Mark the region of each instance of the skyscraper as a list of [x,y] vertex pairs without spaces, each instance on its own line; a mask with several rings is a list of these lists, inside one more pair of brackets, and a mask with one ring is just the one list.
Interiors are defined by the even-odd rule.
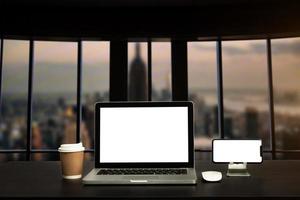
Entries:
[[147,90],[148,86],[147,85],[146,66],[144,62],[141,57],[140,47],[140,43],[136,43],[135,56],[133,60],[130,65],[129,82],[129,100],[132,101],[145,101],[148,99],[147,96]]
[[224,116],[224,134],[225,138],[234,139],[233,130],[233,119],[231,114],[230,113],[226,113]]
[[219,110],[218,105],[214,105],[213,108],[213,123],[214,121],[213,130],[215,135],[218,135],[219,133],[219,123],[218,114]]
[[246,108],[245,115],[246,123],[245,130],[248,138],[257,138],[258,134],[259,136],[258,129],[259,131],[258,125],[259,127],[258,118],[258,112],[255,108],[251,107],[247,107],[249,108]]

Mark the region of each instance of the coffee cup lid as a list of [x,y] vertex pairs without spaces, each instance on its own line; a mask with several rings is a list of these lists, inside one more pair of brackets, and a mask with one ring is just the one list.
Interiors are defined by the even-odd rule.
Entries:
[[72,144],[61,144],[61,145],[58,149],[59,152],[71,152],[84,151],[85,149],[82,145],[82,143],[76,143]]

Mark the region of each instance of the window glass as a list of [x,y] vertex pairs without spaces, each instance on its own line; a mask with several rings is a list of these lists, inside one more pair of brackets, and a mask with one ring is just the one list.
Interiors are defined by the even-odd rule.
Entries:
[[145,42],[141,42],[133,43],[135,42],[131,42],[129,43],[128,44],[128,100],[131,101],[147,101],[148,99],[148,66],[147,59],[148,61],[147,54],[147,43]]
[[193,101],[194,105],[195,129],[195,139],[194,143],[196,149],[211,149],[211,139],[219,137],[218,130],[218,114],[217,91],[217,76],[216,53],[216,42],[188,42],[188,72],[189,100]]
[[[34,51],[32,126],[32,149],[55,149],[62,143],[70,143],[75,142],[76,134],[76,107],[77,77],[77,42],[60,42],[36,41]],[[266,40],[249,40],[245,41],[222,41],[223,58],[224,126],[225,138],[243,139],[262,138],[264,149],[270,149],[269,107],[266,44]],[[298,87],[300,74],[300,61],[299,56],[300,38],[272,39],[272,54],[274,97],[276,150],[300,150],[300,144],[300,112],[298,108],[300,104],[300,91]],[[6,40],[4,42],[2,78],[2,91],[0,109],[0,149],[26,149],[28,80],[29,42],[24,40]],[[188,47],[188,62],[189,100],[193,101],[195,106],[195,148],[200,149],[210,149],[211,140],[218,137],[218,124],[216,52],[216,42],[189,42]],[[83,42],[82,97],[82,107],[81,137],[85,146],[91,150],[94,146],[94,116],[93,107],[95,102],[109,100],[109,42]],[[152,101],[167,101],[172,100],[171,70],[171,42],[152,42]],[[137,96],[133,97],[134,91],[145,91],[143,98],[148,95],[148,83],[147,42],[128,43],[128,95],[131,100],[140,100]],[[0,154],[0,161],[11,160],[25,160],[25,153],[13,153],[9,154]],[[58,154],[44,153],[34,153],[33,160],[58,160]],[[288,154],[276,153],[278,159],[299,159],[298,153],[292,153]],[[134,66],[143,66],[142,76],[135,76]],[[133,87],[141,84],[132,84],[137,81],[134,77],[142,77],[142,82],[146,84],[141,88]],[[91,159],[90,154],[86,154],[86,159]]]
[[223,72],[224,124],[224,133],[226,138],[243,139],[263,139],[263,147],[266,149],[270,149],[270,129],[269,125],[270,120],[269,109],[268,86],[268,78],[266,48],[266,40],[248,40],[246,41],[226,41],[222,43],[223,61]]
[[[272,47],[272,61],[274,101],[275,127],[276,149],[287,150],[299,150],[300,148],[300,75],[300,38],[287,38],[285,39],[275,39],[271,41]],[[277,154],[282,158],[295,158],[294,154],[285,155],[281,154]]]
[[[81,135],[82,141],[85,148],[89,149],[93,149],[94,145],[94,106],[96,102],[105,101],[109,101],[109,42],[105,42],[103,41],[99,42],[93,41],[87,41],[82,43],[82,67],[82,112]],[[90,156],[90,154],[86,154],[86,156]]]
[[171,69],[171,43],[169,42],[152,42],[152,96],[152,100],[155,101],[168,101],[172,100]]
[[32,149],[57,149],[61,143],[72,143],[76,142],[76,106],[77,76],[77,43],[73,42],[51,42],[35,41],[34,60],[33,96],[32,115]]
[[[28,69],[29,49],[29,42],[20,40],[4,40],[3,45],[3,57],[2,80],[1,86],[2,90],[0,113],[0,149],[26,149],[27,118],[27,107],[28,85]],[[13,159],[18,160],[17,157],[23,154],[14,154],[12,155],[6,155],[9,160]]]

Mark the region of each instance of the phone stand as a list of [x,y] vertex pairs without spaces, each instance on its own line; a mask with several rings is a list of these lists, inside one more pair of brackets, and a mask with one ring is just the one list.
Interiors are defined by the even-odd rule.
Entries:
[[250,176],[250,174],[247,169],[247,163],[229,163],[228,165],[227,176]]

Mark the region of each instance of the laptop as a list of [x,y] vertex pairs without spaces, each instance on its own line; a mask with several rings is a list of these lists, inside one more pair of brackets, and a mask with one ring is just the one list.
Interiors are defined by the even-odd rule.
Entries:
[[105,103],[101,102],[95,104],[95,168],[90,171],[83,179],[83,184],[184,184],[196,184],[197,178],[194,166],[193,113],[193,106],[192,102],[110,102]]

